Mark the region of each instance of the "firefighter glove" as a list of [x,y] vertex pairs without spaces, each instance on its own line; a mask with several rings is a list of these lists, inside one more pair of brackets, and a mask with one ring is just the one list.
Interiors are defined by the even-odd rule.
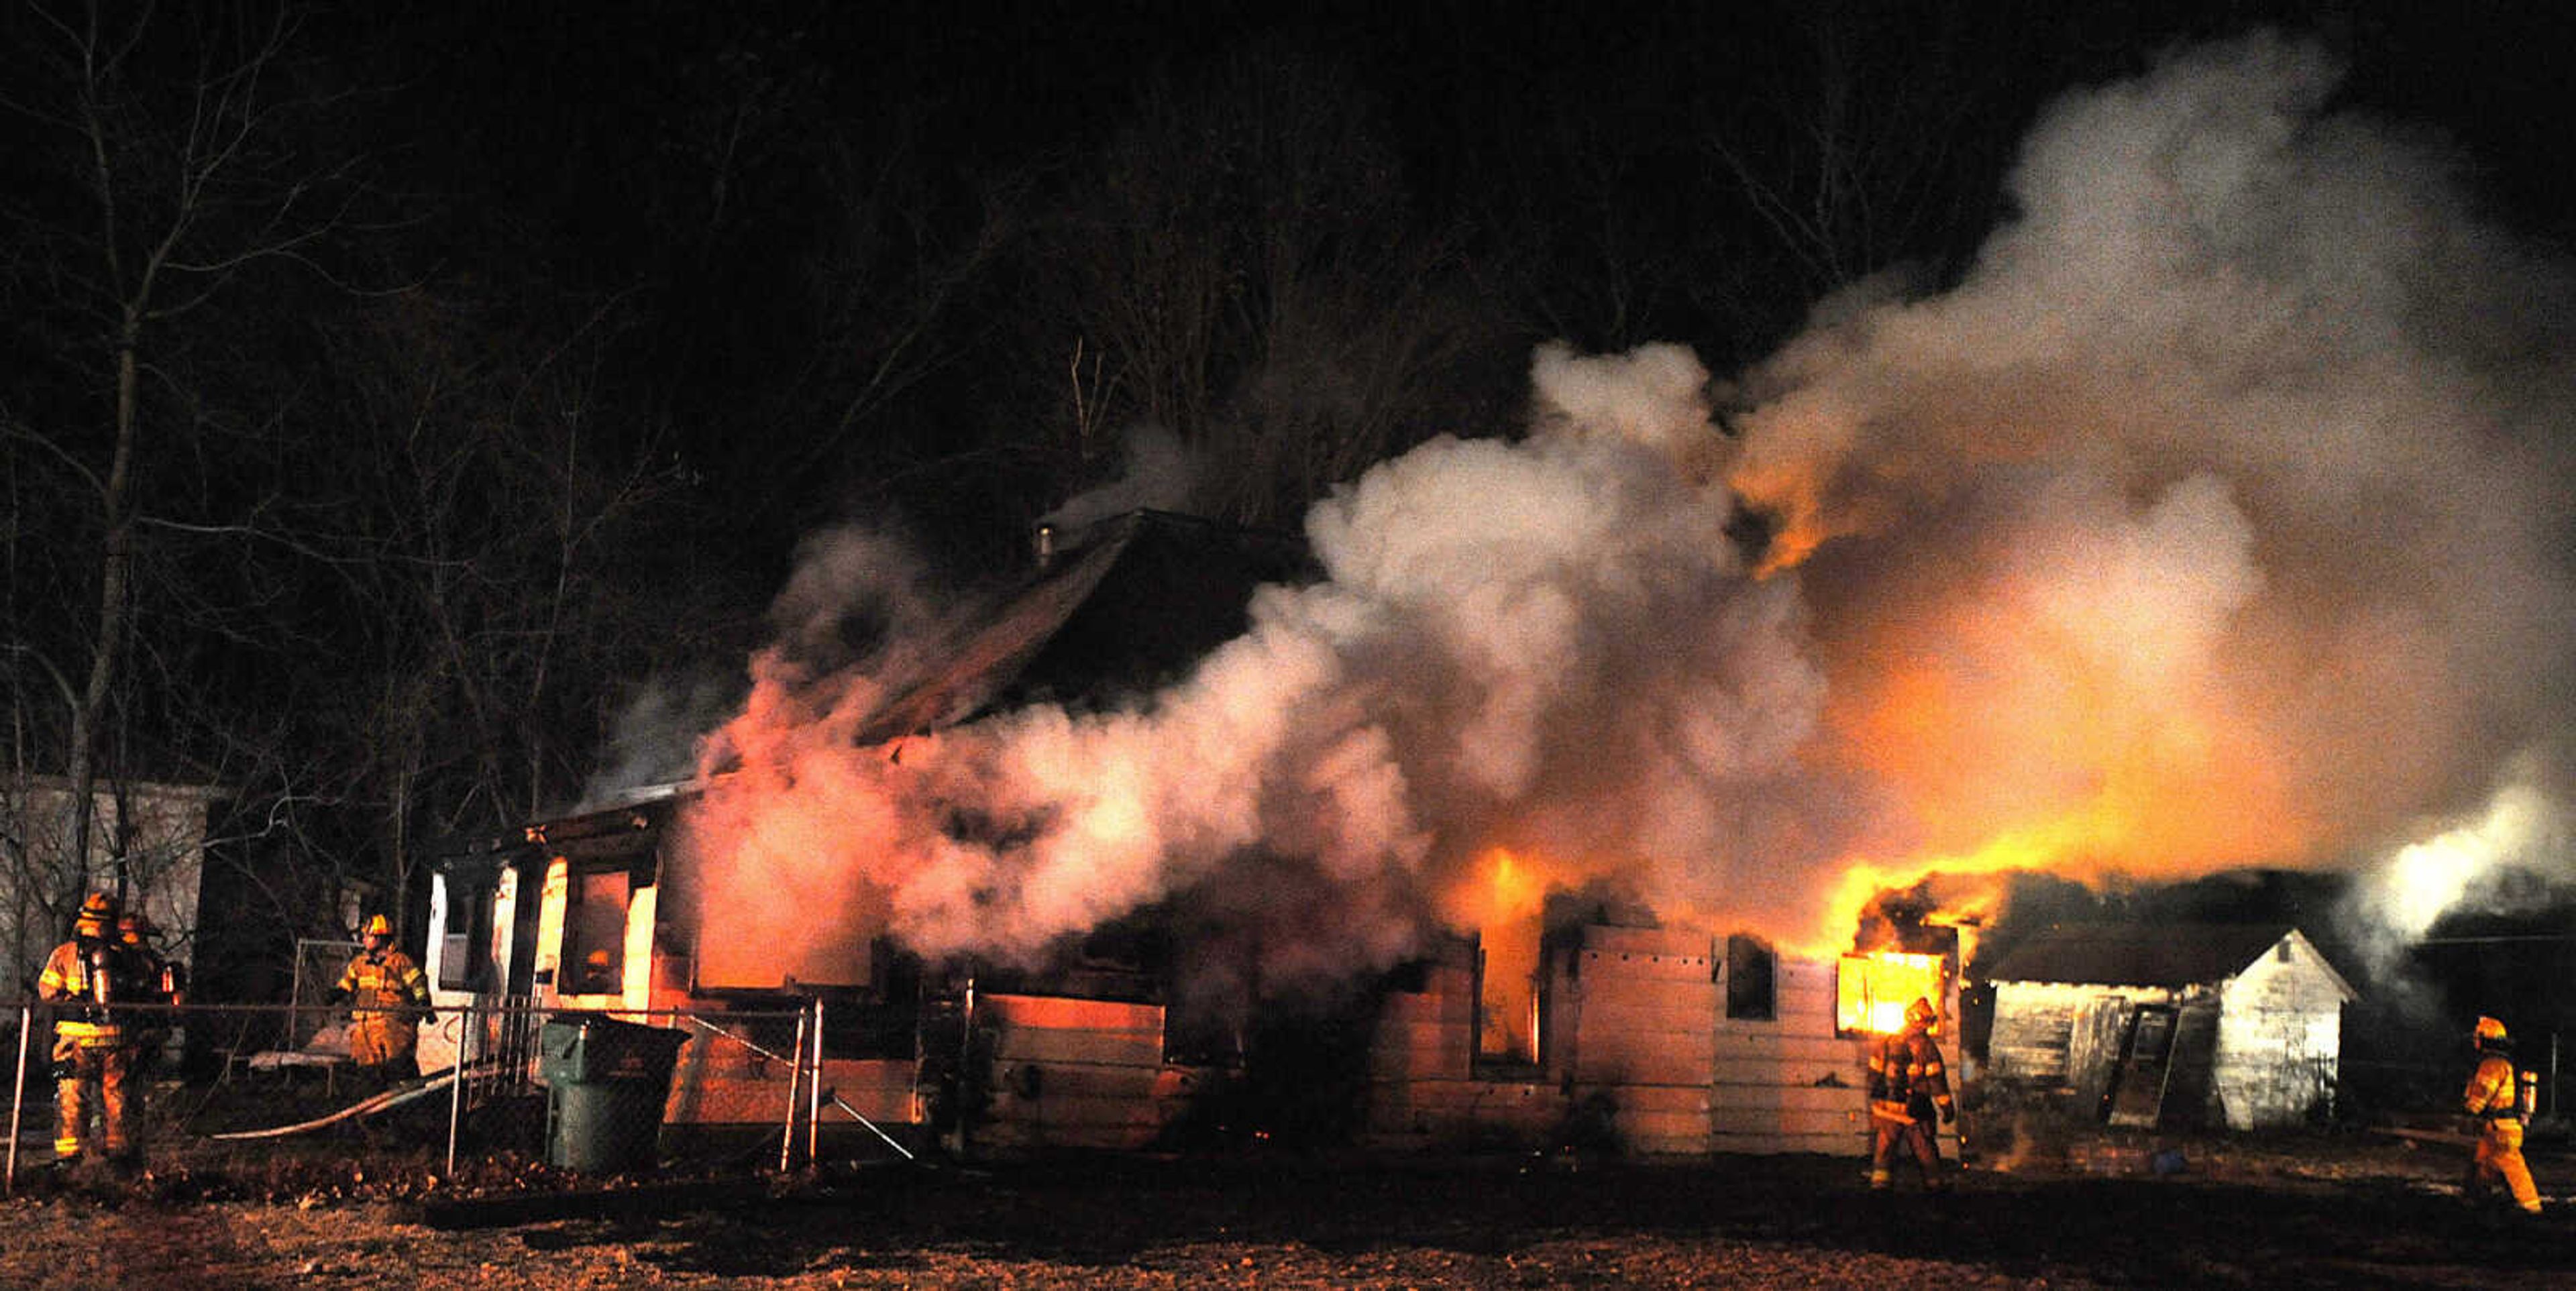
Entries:
[[1956,1117],[1956,1110],[1954,1105],[1945,1103],[1940,1106],[1939,1113],[1941,1121],[1945,1124],[1955,1123]]

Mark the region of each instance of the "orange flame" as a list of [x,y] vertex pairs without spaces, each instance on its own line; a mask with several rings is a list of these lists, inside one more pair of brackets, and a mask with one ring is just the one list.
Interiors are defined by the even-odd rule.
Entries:
[[1837,979],[1836,1023],[1838,1031],[1889,1034],[1904,1030],[1907,1007],[1918,997],[1932,1003],[1935,1009],[1944,1012],[1949,965],[1944,955],[1882,951],[1841,957]]
[[2311,854],[2323,830],[2270,742],[2275,736],[2223,674],[2134,676],[2117,653],[2056,640],[2001,606],[1951,604],[1898,615],[1869,641],[1853,643],[1834,670],[1830,754],[1905,805],[1903,818],[1855,850],[1810,945],[1823,948],[1844,939],[1874,894],[1927,878],[2045,872],[2081,880],[2111,873],[2167,878]]
[[1480,1054],[1530,1061],[1536,1060],[1536,978],[1539,971],[1544,903],[1552,882],[1547,868],[1497,847],[1486,852],[1446,897],[1443,911],[1454,927],[1479,934],[1484,957]]

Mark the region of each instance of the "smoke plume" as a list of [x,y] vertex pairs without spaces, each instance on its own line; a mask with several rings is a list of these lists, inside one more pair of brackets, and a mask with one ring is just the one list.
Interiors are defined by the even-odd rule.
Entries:
[[1079,493],[1040,520],[1071,531],[1107,518],[1140,509],[1172,510],[1185,508],[1199,481],[1202,467],[1176,434],[1160,426],[1141,425],[1128,429],[1122,441],[1123,472],[1113,480]]
[[2477,218],[2446,153],[2420,136],[2322,110],[2339,70],[2316,48],[2269,36],[2181,53],[2143,80],[2069,96],[2040,120],[2011,182],[2020,217],[1993,236],[1958,289],[1928,301],[1835,301],[1822,324],[1745,378],[1747,443],[1733,474],[1744,495],[1782,524],[1776,566],[1795,569],[1812,603],[1814,654],[1833,692],[1818,756],[1850,776],[1873,805],[1844,846],[1911,872],[1935,864],[2178,877],[2229,866],[2351,864],[2434,832],[2479,809],[2508,760],[2530,758],[2548,795],[2565,763],[2569,418],[2567,273]]
[[[710,745],[709,764],[738,768],[695,809],[720,882],[881,894],[893,932],[917,949],[1036,956],[1062,936],[1167,898],[1241,931],[1276,979],[1350,972],[1409,954],[1501,852],[1562,888],[1607,884],[1674,915],[1814,946],[1848,938],[1861,892],[1937,874],[2028,869],[2176,877],[2232,866],[2354,864],[2460,824],[2516,761],[2549,800],[2564,762],[2570,377],[2565,270],[2481,221],[2438,144],[2324,107],[2338,70],[2317,48],[2267,35],[2179,54],[2139,81],[2072,94],[2041,119],[2010,182],[2016,211],[1953,291],[1917,300],[1860,289],[1819,306],[1812,330],[1722,388],[1679,346],[1602,357],[1542,347],[1521,433],[1434,440],[1336,490],[1305,523],[1322,579],[1257,595],[1248,631],[1148,703],[1101,714],[1038,706],[871,750],[848,741],[879,700],[885,656],[820,662],[793,637],[755,662],[753,699]],[[826,619],[847,574],[815,563],[787,598]],[[1731,391],[1737,440],[1712,426],[1709,390]]]

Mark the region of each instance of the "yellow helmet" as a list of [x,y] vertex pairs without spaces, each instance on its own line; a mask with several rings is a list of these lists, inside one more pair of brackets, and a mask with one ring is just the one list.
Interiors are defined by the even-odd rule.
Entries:
[[74,925],[75,933],[93,936],[104,936],[110,924],[116,919],[117,905],[106,893],[93,892],[88,895],[76,915]]
[[1918,997],[1906,1008],[1905,1017],[1907,1025],[1929,1027],[1936,1019],[1937,1013],[1927,999]]
[[2503,1040],[2508,1036],[2503,1022],[2491,1017],[2481,1016],[2476,1021],[2473,1034],[2475,1039],[2480,1042]]
[[361,930],[361,936],[391,936],[392,932],[388,918],[380,913],[368,918]]

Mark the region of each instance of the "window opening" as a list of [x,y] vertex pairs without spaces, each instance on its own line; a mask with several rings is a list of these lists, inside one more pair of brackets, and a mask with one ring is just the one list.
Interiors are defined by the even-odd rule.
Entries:
[[1776,952],[1757,937],[1734,933],[1727,938],[1725,964],[1726,1018],[1749,1020],[1772,1020],[1776,1018]]
[[570,877],[564,926],[562,964],[563,994],[594,995],[621,993],[627,911],[632,884],[630,872],[623,869],[575,872]]
[[471,990],[478,982],[490,979],[491,951],[488,930],[495,886],[488,882],[469,882],[451,874],[443,877],[446,905],[440,933],[442,939],[437,987],[444,990]]

